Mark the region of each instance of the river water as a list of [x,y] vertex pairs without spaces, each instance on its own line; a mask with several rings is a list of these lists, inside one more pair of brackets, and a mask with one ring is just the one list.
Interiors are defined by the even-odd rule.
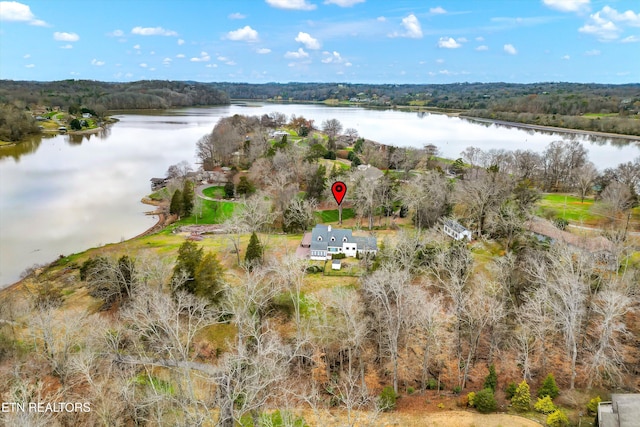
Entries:
[[591,158],[600,169],[628,161],[640,155],[638,142],[625,143],[580,135],[566,135],[475,123],[445,115],[412,113],[399,111],[289,104],[248,104],[206,108],[196,108],[142,113],[136,112],[115,115],[120,121],[98,135],[60,135],[44,138],[38,137],[17,146],[0,149],[0,287],[12,284],[27,267],[92,247],[133,237],[153,225],[156,219],[142,214],[152,208],[140,203],[141,198],[150,193],[150,177],[163,177],[169,165],[185,160],[195,165],[195,142],[211,130],[219,118],[235,114],[260,115],[276,111],[304,116],[320,126],[323,120],[337,117],[345,129],[352,126],[365,138],[392,145],[419,147],[429,144],[437,145],[442,156],[456,158],[467,147],[543,150],[549,142],[566,138],[582,140]]

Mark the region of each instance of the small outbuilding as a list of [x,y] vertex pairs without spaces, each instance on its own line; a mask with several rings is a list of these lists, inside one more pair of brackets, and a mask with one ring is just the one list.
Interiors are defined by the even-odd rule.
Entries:
[[446,219],[448,220],[444,220],[443,226],[443,230],[445,234],[446,234],[454,239],[459,241],[464,239],[471,240],[472,236],[471,231],[467,229],[463,226],[457,222],[450,219]]
[[341,268],[341,260],[339,259],[336,259],[332,260],[332,266],[331,264],[332,270],[340,270]]

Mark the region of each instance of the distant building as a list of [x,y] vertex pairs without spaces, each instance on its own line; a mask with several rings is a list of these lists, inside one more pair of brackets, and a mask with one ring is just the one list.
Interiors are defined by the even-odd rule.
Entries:
[[332,270],[340,270],[341,268],[341,260],[339,259],[335,259],[333,260],[332,261],[332,267],[331,265]]
[[88,119],[86,118],[91,118],[92,115],[89,113],[83,113],[82,116],[83,118]]
[[347,229],[334,229],[330,225],[318,225],[314,227],[311,234],[310,249],[310,259],[315,260],[324,260],[331,259],[333,254],[338,254],[343,253],[348,257],[355,257],[359,254],[371,254],[375,255],[377,252],[377,241],[375,237],[361,237],[353,236],[351,230]]
[[596,425],[599,427],[636,427],[640,425],[640,394],[611,394],[611,402],[599,402],[596,418]]
[[471,231],[467,229],[463,226],[457,222],[450,219],[445,219],[443,225],[443,229],[444,233],[456,240],[460,241],[464,239],[471,240],[472,236]]

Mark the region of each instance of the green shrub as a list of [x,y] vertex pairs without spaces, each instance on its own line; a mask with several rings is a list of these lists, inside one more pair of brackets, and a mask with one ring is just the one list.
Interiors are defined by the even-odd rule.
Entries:
[[495,394],[495,392],[497,388],[497,374],[495,370],[495,367],[492,363],[489,367],[489,373],[485,379],[484,385],[483,388],[488,388],[492,390]]
[[562,218],[557,218],[553,220],[554,225],[559,229],[561,230],[565,230],[569,224],[569,223],[566,219]]
[[530,387],[524,379],[518,386],[511,400],[512,405],[514,409],[521,412],[525,412],[530,410]]
[[308,425],[302,417],[298,417],[287,411],[283,411],[277,410],[269,414],[265,413],[261,414],[259,426],[280,427],[285,427],[283,426],[292,427],[308,427]]
[[[427,383],[427,389],[432,390],[437,390],[438,388],[438,383],[436,379],[432,378],[430,378]],[[442,388],[441,386],[440,388]]]
[[346,258],[346,254],[342,253],[336,253],[331,255],[332,259],[342,259]]
[[557,409],[553,403],[552,399],[548,395],[543,398],[538,398],[537,402],[534,405],[534,409],[538,412],[545,414],[548,414],[553,412]]
[[569,427],[569,421],[566,415],[560,410],[556,410],[547,416],[546,423],[549,427]]
[[594,397],[596,398],[591,399],[587,405],[587,410],[589,414],[593,415],[597,413],[598,405],[601,401],[601,400],[600,396]]
[[559,394],[559,389],[556,383],[554,375],[550,373],[545,379],[541,387],[538,391],[538,397],[550,396],[554,400]]
[[454,386],[452,390],[456,395],[460,394],[462,390],[460,386]]
[[505,394],[507,398],[509,400],[513,398],[515,394],[517,389],[517,385],[513,382],[512,382],[508,384],[505,390]]
[[476,393],[474,400],[474,403],[477,410],[482,413],[487,413],[494,412],[497,408],[497,402],[493,392],[490,388],[486,388]]
[[468,406],[473,407],[475,406],[475,398],[476,394],[475,392],[471,392],[467,394],[467,396]]
[[413,394],[415,391],[414,387],[409,386],[406,390],[409,395]]
[[396,401],[398,397],[392,386],[386,386],[382,391],[379,400],[379,406],[381,410],[385,411],[389,411],[394,409],[396,405]]

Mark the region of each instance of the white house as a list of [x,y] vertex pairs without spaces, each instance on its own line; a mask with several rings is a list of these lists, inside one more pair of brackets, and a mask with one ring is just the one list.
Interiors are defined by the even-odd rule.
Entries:
[[449,219],[444,220],[443,229],[446,234],[454,239],[459,241],[464,239],[471,240],[472,236],[471,231],[467,229],[463,226],[457,222]]
[[314,226],[311,234],[310,251],[310,259],[315,260],[324,260],[331,259],[333,254],[343,253],[348,257],[355,257],[359,254],[371,254],[375,255],[377,252],[377,241],[375,237],[358,237],[352,236],[352,231],[347,229],[335,229],[328,225],[319,225]]

